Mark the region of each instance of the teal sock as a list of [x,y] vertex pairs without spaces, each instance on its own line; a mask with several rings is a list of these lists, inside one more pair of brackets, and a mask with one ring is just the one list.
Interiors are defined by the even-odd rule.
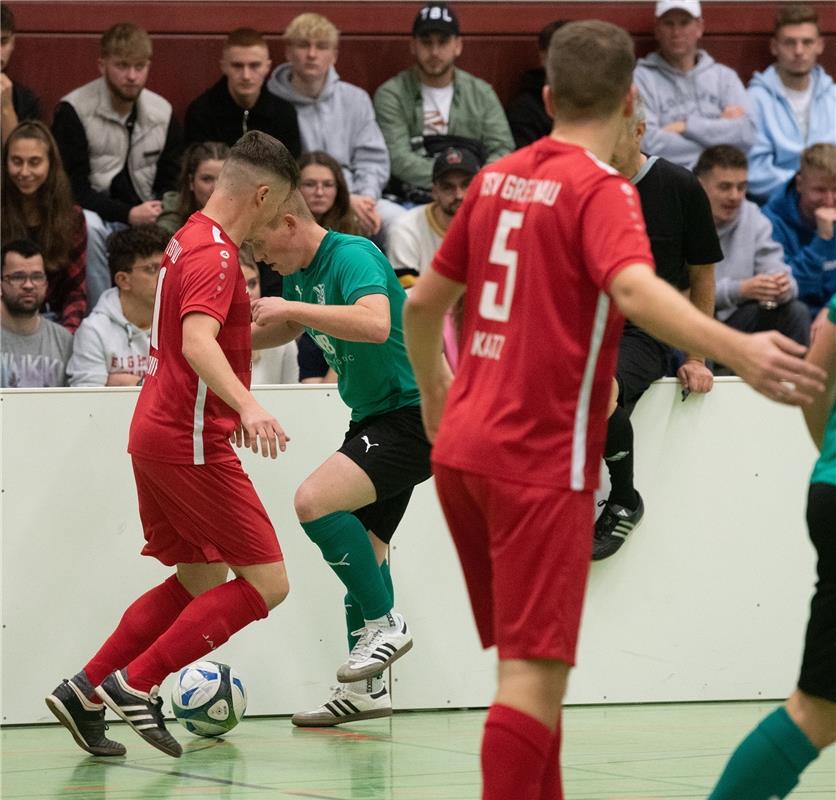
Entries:
[[798,782],[799,775],[818,756],[819,752],[792,720],[782,706],[762,720],[758,726],[742,741],[729,760],[709,800],[770,800],[786,797]]
[[[362,629],[365,625],[365,618],[359,603],[349,591],[344,598],[344,604],[346,616],[347,634],[349,650],[353,648],[359,638],[352,632]],[[384,560],[380,566],[380,572],[390,596],[392,607],[394,607],[394,590],[388,560]]]
[[391,598],[364,526],[354,515],[348,512],[335,512],[312,521],[301,523],[307,535],[321,550],[323,557],[359,605],[364,619],[375,619],[388,613],[392,608]]

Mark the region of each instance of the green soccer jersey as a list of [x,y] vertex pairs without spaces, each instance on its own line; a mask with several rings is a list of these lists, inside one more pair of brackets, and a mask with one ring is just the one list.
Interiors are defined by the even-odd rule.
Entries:
[[375,294],[387,295],[390,304],[391,326],[389,337],[385,343],[352,342],[339,339],[311,328],[305,329],[323,352],[327,363],[337,372],[339,393],[343,400],[352,410],[352,419],[356,421],[403,407],[420,404],[420,394],[406,354],[403,336],[402,313],[406,295],[387,259],[377,247],[365,238],[329,231],[322,241],[311,264],[306,268],[284,278],[283,293],[285,299],[327,305],[351,305],[364,296]]
[[[816,463],[811,478],[811,483],[827,483],[836,485],[836,406],[831,409],[829,418],[826,426],[819,459]],[[831,299],[829,306],[828,320],[836,325],[836,294]]]

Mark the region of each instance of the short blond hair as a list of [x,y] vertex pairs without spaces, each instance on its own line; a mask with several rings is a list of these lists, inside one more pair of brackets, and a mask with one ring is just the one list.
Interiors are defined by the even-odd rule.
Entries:
[[127,58],[150,59],[152,55],[152,45],[150,37],[145,30],[131,23],[125,22],[115,24],[102,35],[100,42],[100,51],[102,59],[111,56],[119,58]]
[[813,169],[818,170],[824,173],[829,177],[836,177],[836,145],[827,143],[818,143],[807,148],[801,153],[800,167],[800,171],[807,169]]
[[286,42],[305,40],[309,41],[324,40],[336,47],[339,41],[339,32],[335,25],[323,16],[315,13],[308,12],[296,16],[288,25],[283,36]]

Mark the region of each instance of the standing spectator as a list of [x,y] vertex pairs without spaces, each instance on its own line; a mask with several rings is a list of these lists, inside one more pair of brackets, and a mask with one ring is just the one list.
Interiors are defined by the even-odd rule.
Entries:
[[299,160],[300,174],[300,190],[310,211],[319,225],[338,232],[356,235],[360,234],[360,226],[352,207],[349,190],[339,163],[328,154],[322,151],[306,152]]
[[159,271],[169,235],[156,225],[143,225],[113,233],[108,242],[109,262],[114,287],[105,291],[89,316],[83,321],[74,338],[73,353],[68,366],[70,386],[134,386],[140,384],[148,369],[149,342]]
[[61,326],[43,317],[39,312],[47,290],[47,277],[42,253],[36,244],[27,239],[3,243],[1,260],[2,290],[0,294],[0,325],[2,329],[0,340],[0,386],[14,388],[66,386],[66,366],[72,350],[72,336]]
[[44,312],[73,333],[80,324],[88,309],[85,283],[87,234],[84,215],[79,207],[74,205],[69,183],[55,142],[48,128],[40,121],[23,121],[12,131],[6,143],[2,174],[2,212],[0,223],[3,243],[28,238],[38,244],[44,260],[48,283],[45,293]]
[[296,112],[293,104],[274,95],[265,89],[264,85],[272,64],[267,43],[261,33],[251,28],[238,28],[229,34],[224,44],[220,65],[223,75],[220,80],[193,101],[186,110],[185,135],[187,143],[216,141],[231,146],[249,130],[258,130],[268,133],[283,143],[294,156],[298,158],[301,148]]
[[748,110],[746,91],[734,70],[718,63],[704,50],[697,48],[704,31],[699,0],[660,0],[655,7],[655,35],[660,49],[637,62],[634,79],[646,106],[647,130],[643,144],[644,151],[658,155],[689,169],[693,167],[703,149],[716,144],[732,144],[747,153],[755,134]]
[[563,21],[553,21],[545,26],[539,33],[537,42],[540,67],[525,72],[522,77],[520,92],[511,101],[507,109],[507,117],[516,147],[523,147],[550,133],[552,125],[552,120],[546,111],[543,99],[543,88],[546,80],[545,69],[545,62],[551,37],[564,23]]
[[724,258],[716,263],[715,309],[717,318],[736,329],[748,333],[766,330],[776,330],[804,345],[809,344],[810,314],[806,306],[797,300],[798,286],[784,260],[783,248],[772,237],[772,224],[755,203],[745,200],[748,173],[746,156],[739,149],[726,145],[719,145],[703,151],[694,170],[707,194]]
[[327,152],[340,163],[351,194],[351,205],[366,236],[380,232],[383,217],[392,218],[402,211],[393,203],[381,199],[382,191],[389,178],[389,158],[383,136],[376,121],[370,97],[364,90],[341,80],[335,68],[338,53],[339,31],[329,20],[317,14],[306,13],[293,18],[285,32],[287,62],[277,67],[268,81],[268,90],[293,104],[297,112],[303,151],[321,150]]
[[[514,145],[507,119],[493,88],[486,82],[456,67],[455,62],[463,48],[458,19],[455,13],[446,3],[430,2],[419,11],[413,23],[411,49],[416,63],[384,83],[375,94],[376,115],[390,154],[393,178],[400,184],[430,192],[434,156],[445,146],[456,144],[453,140],[441,138],[442,146],[435,149],[426,137],[462,137],[476,141],[483,149],[487,161],[493,161],[512,150]],[[398,193],[409,194],[401,185]]]
[[98,65],[101,77],[74,90],[61,99],[55,111],[53,130],[77,201],[85,209],[89,233],[88,294],[92,306],[110,283],[106,252],[106,237],[121,226],[154,223],[162,210],[160,199],[165,191],[176,189],[181,147],[181,132],[167,100],[145,88],[151,63],[152,45],[147,33],[131,23],[119,23],[108,29],[101,38]]
[[794,3],[780,9],[776,17],[774,33],[770,45],[777,62],[761,73],[755,72],[748,90],[756,132],[755,140],[749,155],[749,193],[760,202],[765,202],[772,193],[791,179],[799,169],[801,151],[811,143],[836,143],[836,86],[831,78],[817,62],[824,49],[824,42],[819,32],[817,12],[810,6]]
[[171,234],[176,232],[194,212],[203,208],[214,190],[217,179],[229,152],[229,146],[220,142],[209,141],[190,145],[184,152],[179,182],[179,190],[164,193],[162,203],[163,210],[156,223]]
[[40,102],[37,96],[28,88],[11,80],[6,72],[14,49],[16,25],[14,15],[6,3],[0,6],[0,130],[4,144],[11,130],[21,121],[40,118]]
[[833,232],[836,221],[836,144],[816,144],[804,150],[801,155],[800,171],[780,190],[774,193],[763,210],[772,222],[774,238],[783,246],[786,259],[799,286],[799,298],[808,305],[813,315],[817,314],[827,303],[836,290],[836,237]]

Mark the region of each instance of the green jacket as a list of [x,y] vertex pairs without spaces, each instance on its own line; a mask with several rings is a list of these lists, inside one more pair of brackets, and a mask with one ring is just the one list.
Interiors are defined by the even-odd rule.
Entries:
[[[421,145],[414,151],[411,140],[421,140],[423,128],[423,102],[420,83],[414,66],[399,73],[379,87],[374,98],[377,122],[382,131],[390,154],[391,174],[402,181],[427,189],[431,186],[432,160]],[[492,87],[486,82],[460,69],[454,71],[454,90],[448,134],[480,140],[486,149],[490,163],[514,149],[514,143],[504,111]]]

